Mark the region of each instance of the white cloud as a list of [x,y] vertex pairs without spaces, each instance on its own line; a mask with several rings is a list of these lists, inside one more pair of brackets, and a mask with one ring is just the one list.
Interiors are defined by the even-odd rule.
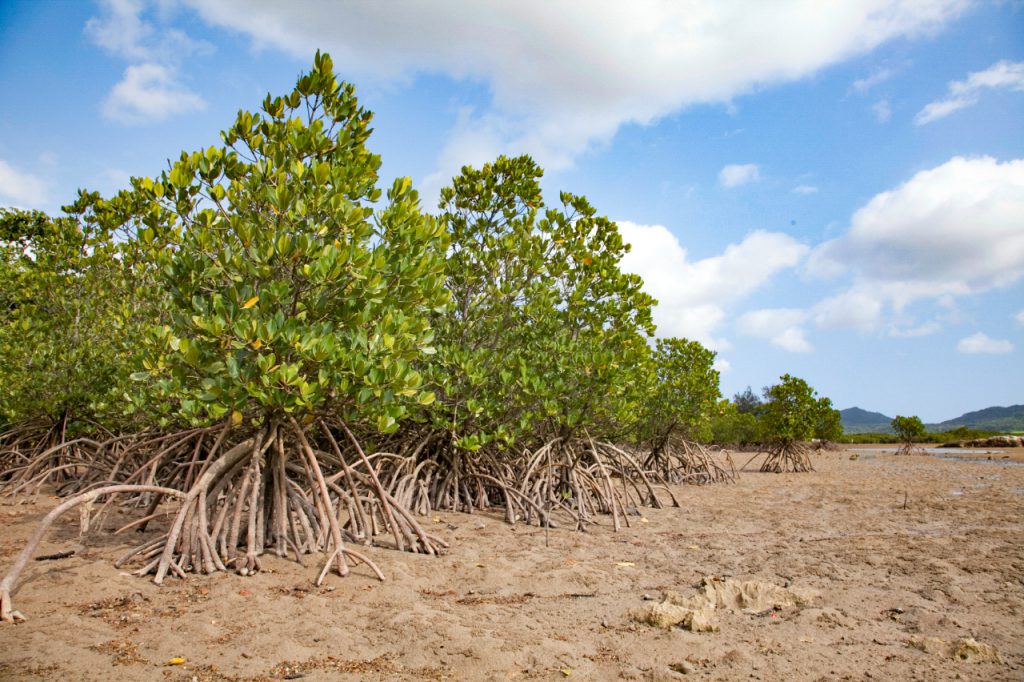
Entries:
[[813,348],[807,340],[802,326],[808,317],[807,312],[799,309],[761,309],[743,314],[737,321],[737,329],[745,335],[768,340],[774,345],[787,351],[801,353],[811,352]]
[[85,27],[85,34],[95,44],[113,53],[128,59],[142,60],[151,58],[150,51],[143,46],[144,41],[150,40],[154,28],[139,17],[144,7],[142,0],[104,0],[100,4],[106,15],[102,18],[95,17],[88,20]]
[[826,329],[851,328],[863,331],[871,331],[877,328],[881,321],[883,305],[872,292],[852,289],[822,300],[812,308],[811,314],[817,326]]
[[759,181],[760,179],[759,167],[755,164],[733,164],[723,167],[718,176],[720,184],[726,188],[732,188]]
[[882,99],[877,102],[872,106],[872,110],[878,122],[883,123],[887,122],[891,119],[892,113],[888,100]]
[[793,188],[792,192],[796,194],[803,195],[807,195],[815,193],[819,191],[818,187],[810,185],[802,184]]
[[889,332],[891,336],[899,338],[913,338],[927,336],[937,332],[942,328],[938,322],[933,320],[928,322],[909,327],[896,324],[891,326]]
[[960,98],[953,98],[951,99],[943,100],[930,103],[915,116],[914,120],[915,124],[920,126],[945,117],[961,109],[966,108],[974,104],[976,102]]
[[206,109],[206,101],[178,83],[172,70],[164,66],[153,63],[146,63],[135,66],[129,66],[125,71],[123,79],[116,84],[103,105],[103,113],[109,119],[128,124],[136,125],[157,122],[177,114]]
[[957,350],[962,353],[969,354],[1005,354],[1014,351],[1014,344],[1007,340],[992,339],[982,332],[978,332],[959,341],[957,345]]
[[157,122],[177,114],[204,109],[206,104],[202,98],[179,82],[178,67],[182,60],[197,54],[208,54],[214,50],[209,43],[192,39],[180,30],[156,27],[141,17],[148,4],[140,0],[101,0],[102,16],[89,19],[83,31],[92,42],[119,57],[135,63],[127,68],[121,81],[115,85],[103,104],[103,113],[109,119],[133,125]]
[[[956,298],[1014,284],[1024,276],[1024,159],[1000,162],[988,157],[970,158],[956,157],[938,167],[919,172],[903,185],[875,196],[853,215],[849,232],[816,248],[807,260],[807,270],[813,277],[853,276],[853,283],[846,291],[820,302],[814,312],[818,325],[874,329],[883,326],[884,305],[898,313],[914,301],[931,300],[949,307]],[[919,325],[899,324],[891,328],[897,333]]]
[[916,115],[914,120],[917,125],[924,125],[945,117],[959,110],[975,105],[980,98],[982,92],[989,89],[1007,89],[1013,91],[1024,91],[1024,62],[1014,62],[1003,60],[982,71],[970,73],[964,81],[954,81],[949,84],[946,98],[929,103]]
[[1018,323],[1023,324],[1024,324],[1024,309],[1021,310],[1021,311],[1016,314],[1015,318]]
[[722,358],[718,357],[713,364],[713,369],[717,370],[721,374],[726,374],[732,370],[732,366],[730,362]]
[[[193,39],[180,30],[169,28],[158,28],[151,23],[143,20],[142,15],[148,4],[142,0],[101,0],[100,5],[103,15],[87,20],[84,31],[86,36],[95,44],[116,56],[132,62],[159,62],[167,65],[176,64],[188,57],[198,54],[210,54],[215,49],[209,42]],[[164,12],[170,7],[164,2]]]
[[864,94],[878,85],[890,79],[896,74],[896,70],[889,68],[883,68],[876,71],[869,76],[854,81],[850,89],[859,94]]
[[[635,0],[629,3],[565,0],[561,2],[481,0],[468,5],[461,0],[439,0],[423,3],[325,2],[318,0],[185,0],[207,23],[248,34],[256,48],[276,47],[307,61],[314,45],[330,51],[345,77],[402,83],[422,74],[443,74],[452,78],[485,83],[491,101],[452,131],[447,152],[462,145],[458,137],[486,138],[500,153],[530,152],[549,169],[572,163],[579,155],[610,139],[623,124],[646,124],[699,102],[726,104],[757,89],[806,77],[821,69],[869,51],[890,40],[939,30],[967,8],[969,0],[835,0],[827,12],[809,11],[805,0],[764,3],[712,0],[681,3],[668,0]],[[441,174],[458,169],[440,167]]]
[[641,225],[621,220],[618,224],[624,240],[632,245],[632,249],[622,260],[622,269],[638,274],[645,280],[645,291],[660,301],[653,314],[661,336],[679,336],[697,340],[710,348],[722,350],[728,347],[728,342],[714,335],[726,316],[726,307],[747,296],[766,284],[778,271],[796,266],[809,249],[786,234],[757,231],[748,235],[738,244],[730,244],[721,255],[691,262],[685,249],[668,229],[660,225]]
[[14,167],[0,158],[0,197],[6,202],[24,208],[42,208],[47,202],[46,186],[43,180],[32,174]]

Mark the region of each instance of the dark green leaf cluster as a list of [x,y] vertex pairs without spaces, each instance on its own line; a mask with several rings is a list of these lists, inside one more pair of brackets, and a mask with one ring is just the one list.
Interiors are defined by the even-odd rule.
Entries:
[[748,385],[744,392],[735,394],[732,401],[736,409],[739,413],[756,415],[760,412],[763,405],[762,401],[752,390]]
[[69,416],[106,419],[120,414],[133,352],[129,339],[139,333],[134,307],[135,300],[124,252],[114,233],[100,225],[93,209],[99,197],[83,193],[77,203],[66,208],[67,216],[53,219],[42,213],[0,209],[0,357],[0,423],[40,418],[55,421]]
[[545,204],[539,185],[542,171],[531,158],[500,158],[478,170],[467,166],[441,194],[441,218],[451,238],[445,281],[453,302],[451,309],[434,317],[438,352],[428,365],[440,399],[430,410],[432,425],[453,435],[458,446],[471,451],[493,442],[509,444],[525,437],[563,436],[584,429],[606,431],[618,428],[633,412],[630,376],[647,360],[647,337],[654,332],[650,314],[653,300],[641,291],[641,278],[620,271],[619,262],[628,249],[612,220],[600,216],[584,198],[562,192],[555,207]]
[[643,415],[640,439],[660,450],[675,433],[688,440],[705,442],[711,439],[711,419],[716,415],[720,396],[718,371],[714,369],[715,353],[697,342],[679,338],[658,339],[650,358],[647,397],[642,407]]
[[824,441],[837,441],[841,439],[843,435],[843,429],[841,423],[841,416],[839,411],[833,407],[832,402],[829,397],[822,397],[817,400],[816,409],[816,421],[814,431],[814,438]]
[[831,401],[826,405],[820,404],[815,390],[802,379],[785,374],[780,377],[780,383],[767,388],[765,392],[766,401],[760,420],[764,439],[773,442],[785,444],[812,440],[820,421],[825,422],[821,417],[826,410],[831,410]]
[[921,419],[916,416],[904,417],[906,416],[896,416],[891,423],[893,429],[901,442],[908,445],[914,442],[922,439],[925,433],[925,427]]
[[717,444],[722,445],[747,446],[760,442],[760,429],[757,416],[753,413],[740,411],[736,403],[724,400],[719,402],[717,411],[712,418],[711,425],[711,441]]
[[[397,179],[385,195],[378,187],[379,158],[367,149],[372,114],[359,106],[352,86],[336,81],[330,57],[318,53],[313,66],[284,97],[267,96],[259,112],[240,111],[218,146],[183,154],[157,177],[133,179],[131,187],[108,200],[85,194],[64,218],[7,211],[0,222],[2,259],[0,346],[11,360],[4,370],[0,412],[6,421],[62,411],[128,413],[150,420],[205,423],[231,416],[235,421],[286,413],[308,418],[328,413],[390,433],[411,413],[465,451],[579,435],[656,442],[678,433],[688,438],[709,438],[719,394],[714,353],[686,339],[663,339],[651,348],[653,300],[642,291],[642,279],[619,268],[629,248],[616,227],[583,197],[564,192],[549,204],[540,191],[541,168],[529,157],[499,158],[477,170],[467,166],[442,193],[438,218],[423,213],[408,178]],[[806,435],[802,420],[783,416],[777,431],[793,438]],[[828,410],[820,410],[811,431],[832,428]]]
[[328,409],[354,419],[372,417],[378,429],[393,432],[410,404],[433,399],[412,363],[432,346],[429,312],[447,305],[442,273],[447,240],[442,225],[422,212],[408,177],[394,181],[383,207],[372,207],[382,196],[376,185],[380,159],[366,148],[371,114],[358,106],[352,86],[336,82],[330,57],[318,54],[312,71],[301,76],[290,95],[265,99],[261,113],[239,112],[234,125],[223,133],[224,146],[184,154],[157,179],[136,179],[131,190],[111,201],[110,219],[135,222],[139,240],[155,265],[154,285],[163,304],[162,323],[154,329],[138,380],[149,380],[190,421],[244,414],[293,413],[310,415]]

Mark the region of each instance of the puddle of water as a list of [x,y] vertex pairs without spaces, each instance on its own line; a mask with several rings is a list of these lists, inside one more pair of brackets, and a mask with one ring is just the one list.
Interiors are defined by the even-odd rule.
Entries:
[[1024,462],[1005,459],[984,459],[969,457],[962,457],[947,455],[941,455],[936,458],[948,461],[956,461],[980,464],[984,464],[1008,467],[1024,466]]
[[[1006,451],[998,450],[985,450],[957,449],[953,451],[943,448],[923,448],[915,450],[915,454],[931,454],[940,460],[992,465],[1003,467],[1017,467],[1024,466],[1024,461],[1016,461],[1003,457]],[[847,450],[851,453],[858,453],[861,460],[872,460],[875,456],[869,453],[895,453],[899,449],[895,447],[880,447],[876,448],[859,448]],[[989,455],[988,458],[968,456],[965,455]]]
[[[946,455],[952,459],[963,459],[974,462],[974,458],[968,458],[958,457],[958,453],[975,454],[998,455],[1006,454],[1004,450],[970,449],[964,449],[958,448],[954,450],[946,448],[915,448],[914,453],[922,453],[941,455]],[[851,452],[882,452],[893,453],[898,451],[899,447],[879,447],[875,448],[857,448],[848,450]]]

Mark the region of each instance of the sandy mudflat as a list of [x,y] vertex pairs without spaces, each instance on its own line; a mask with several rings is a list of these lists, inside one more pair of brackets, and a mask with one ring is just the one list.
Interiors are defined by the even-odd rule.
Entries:
[[[535,527],[509,526],[495,516],[442,513],[425,520],[453,546],[445,556],[432,558],[372,548],[367,551],[389,576],[382,584],[362,565],[345,580],[332,575],[320,589],[311,586],[319,567],[268,557],[269,570],[249,579],[231,575],[172,580],[161,588],[112,568],[111,561],[129,545],[120,537],[92,536],[73,558],[31,563],[15,596],[15,606],[30,619],[19,626],[0,625],[0,680],[390,680],[394,679],[767,680],[1024,680],[1024,458],[1019,449],[966,461],[865,452],[850,460],[850,451],[815,454],[816,473],[793,475],[745,473],[736,485],[674,488],[683,507],[645,511],[618,534],[606,523],[583,534],[562,529],[546,533]],[[704,576],[787,586],[812,600],[802,607],[715,611],[719,632],[659,629],[633,621],[630,612],[658,602],[666,589],[689,597]],[[0,506],[0,572],[4,572],[36,522],[56,501],[43,496],[34,504]],[[66,550],[77,543],[78,515],[73,513],[52,532],[40,553]],[[982,661],[968,639],[995,649],[1001,662]],[[184,657],[184,665],[166,665],[173,657]]]

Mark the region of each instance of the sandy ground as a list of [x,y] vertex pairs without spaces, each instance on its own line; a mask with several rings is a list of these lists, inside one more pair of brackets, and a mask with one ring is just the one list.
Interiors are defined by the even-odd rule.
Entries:
[[[683,507],[648,510],[617,534],[607,522],[584,533],[528,527],[507,525],[495,516],[442,513],[425,520],[453,545],[445,556],[432,558],[373,548],[367,551],[389,575],[380,584],[363,565],[345,580],[332,575],[320,589],[311,585],[319,567],[269,557],[266,571],[250,579],[227,574],[170,581],[163,588],[113,568],[110,561],[129,545],[121,537],[91,536],[74,557],[29,565],[14,601],[30,620],[17,626],[0,624],[0,680],[393,680],[623,679],[810,680],[1024,680],[1024,454],[1018,449],[974,456],[973,461],[869,452],[828,452],[815,455],[816,473],[789,475],[745,473],[736,485],[675,488]],[[666,589],[688,596],[705,575],[789,587],[813,598],[808,604],[772,610],[717,610],[718,632],[660,629],[634,621],[630,612],[658,602]],[[35,523],[56,501],[46,496],[31,504],[0,506],[0,571],[5,571]],[[39,552],[55,552],[76,546],[78,517],[74,514],[54,530]],[[975,652],[960,648],[968,660],[955,659],[954,648],[968,638],[995,648],[1001,661],[979,661]]]

